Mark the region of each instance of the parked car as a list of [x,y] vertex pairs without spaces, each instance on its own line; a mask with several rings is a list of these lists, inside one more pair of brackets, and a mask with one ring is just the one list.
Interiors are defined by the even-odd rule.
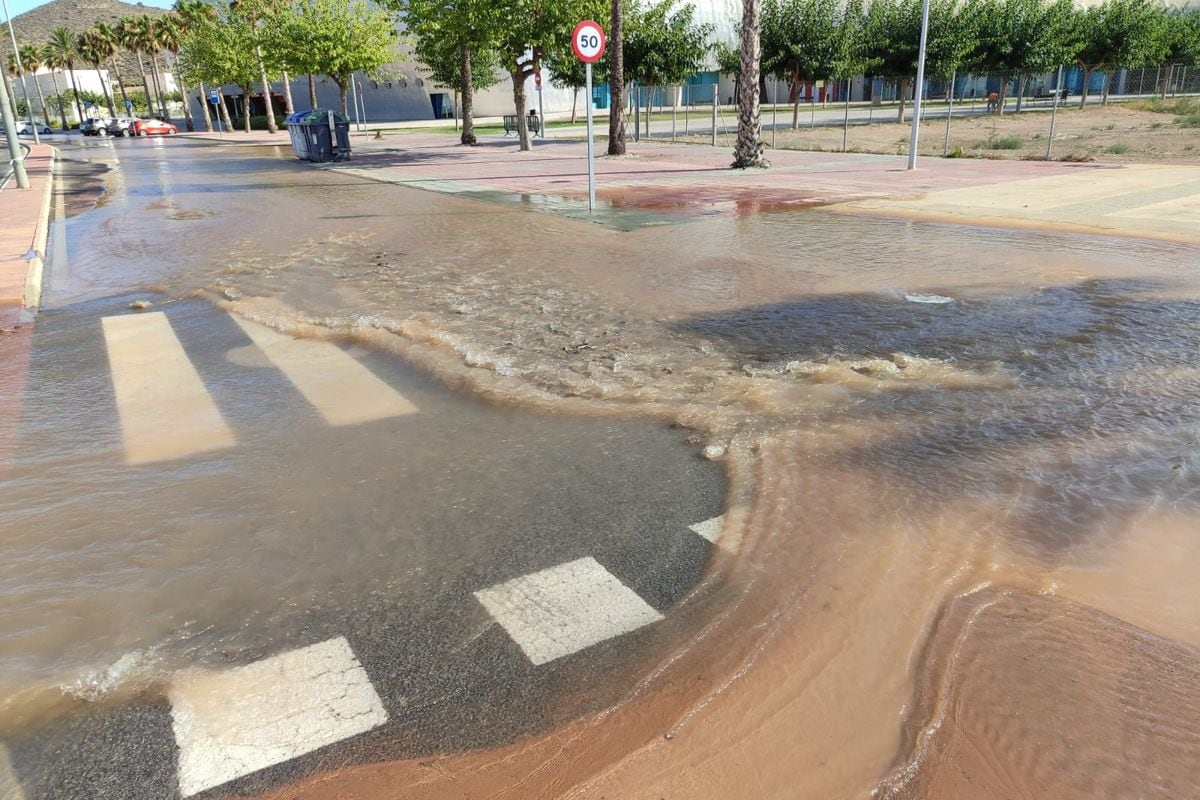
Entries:
[[165,122],[155,119],[137,119],[133,121],[132,127],[133,135],[137,136],[158,135],[174,135],[179,131],[173,123]]
[[82,135],[89,136],[103,136],[107,135],[109,126],[108,120],[104,118],[86,118],[80,125],[79,129]]
[[[33,129],[29,122],[18,124],[17,132],[18,136],[31,136]],[[43,124],[39,124],[36,126],[38,134],[43,135],[54,133],[51,128]]]
[[136,119],[132,117],[117,117],[109,119],[109,126],[108,131],[110,135],[119,136],[130,136],[134,135],[132,129]]

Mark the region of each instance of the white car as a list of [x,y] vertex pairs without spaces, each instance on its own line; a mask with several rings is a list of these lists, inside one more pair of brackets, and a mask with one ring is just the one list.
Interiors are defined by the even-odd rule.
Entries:
[[[18,124],[17,132],[18,136],[31,136],[33,131],[30,123],[27,122]],[[41,135],[45,135],[53,133],[52,129],[46,125],[38,124],[37,127],[37,132]]]

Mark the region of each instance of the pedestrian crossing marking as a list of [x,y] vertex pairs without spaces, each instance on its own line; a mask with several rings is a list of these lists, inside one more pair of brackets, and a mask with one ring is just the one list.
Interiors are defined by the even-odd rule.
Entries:
[[26,800],[26,796],[13,767],[8,749],[4,744],[0,742],[0,800]]
[[161,312],[104,317],[101,321],[123,436],[126,462],[135,465],[161,461],[225,448],[235,444],[236,440],[175,334],[167,317]]
[[717,516],[691,525],[688,528],[711,543],[716,543],[721,534],[724,520],[724,515]]
[[591,557],[585,557],[475,592],[477,599],[518,645],[533,664],[541,665],[662,619],[662,615]]
[[332,343],[318,340],[295,338],[249,320],[234,315],[235,322],[276,367],[283,372],[301,394],[332,426],[343,426],[414,413],[418,410],[413,404],[346,352]]
[[179,750],[178,779],[181,796],[190,796],[376,728],[387,721],[388,715],[371,681],[344,637],[340,637],[222,672],[194,672],[176,681],[169,691],[173,729]]

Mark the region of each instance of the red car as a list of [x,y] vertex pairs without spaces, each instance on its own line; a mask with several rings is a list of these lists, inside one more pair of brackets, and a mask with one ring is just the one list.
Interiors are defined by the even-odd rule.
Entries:
[[174,135],[179,131],[174,124],[154,119],[137,119],[132,124],[131,129],[134,136],[161,135]]

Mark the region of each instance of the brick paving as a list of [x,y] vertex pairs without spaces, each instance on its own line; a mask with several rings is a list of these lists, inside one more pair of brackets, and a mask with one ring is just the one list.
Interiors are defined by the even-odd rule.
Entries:
[[18,190],[13,180],[0,194],[0,331],[9,331],[20,325],[31,255],[41,258],[46,235],[44,213],[46,206],[53,152],[49,145],[32,145],[32,150],[25,162],[31,185],[29,190]]

